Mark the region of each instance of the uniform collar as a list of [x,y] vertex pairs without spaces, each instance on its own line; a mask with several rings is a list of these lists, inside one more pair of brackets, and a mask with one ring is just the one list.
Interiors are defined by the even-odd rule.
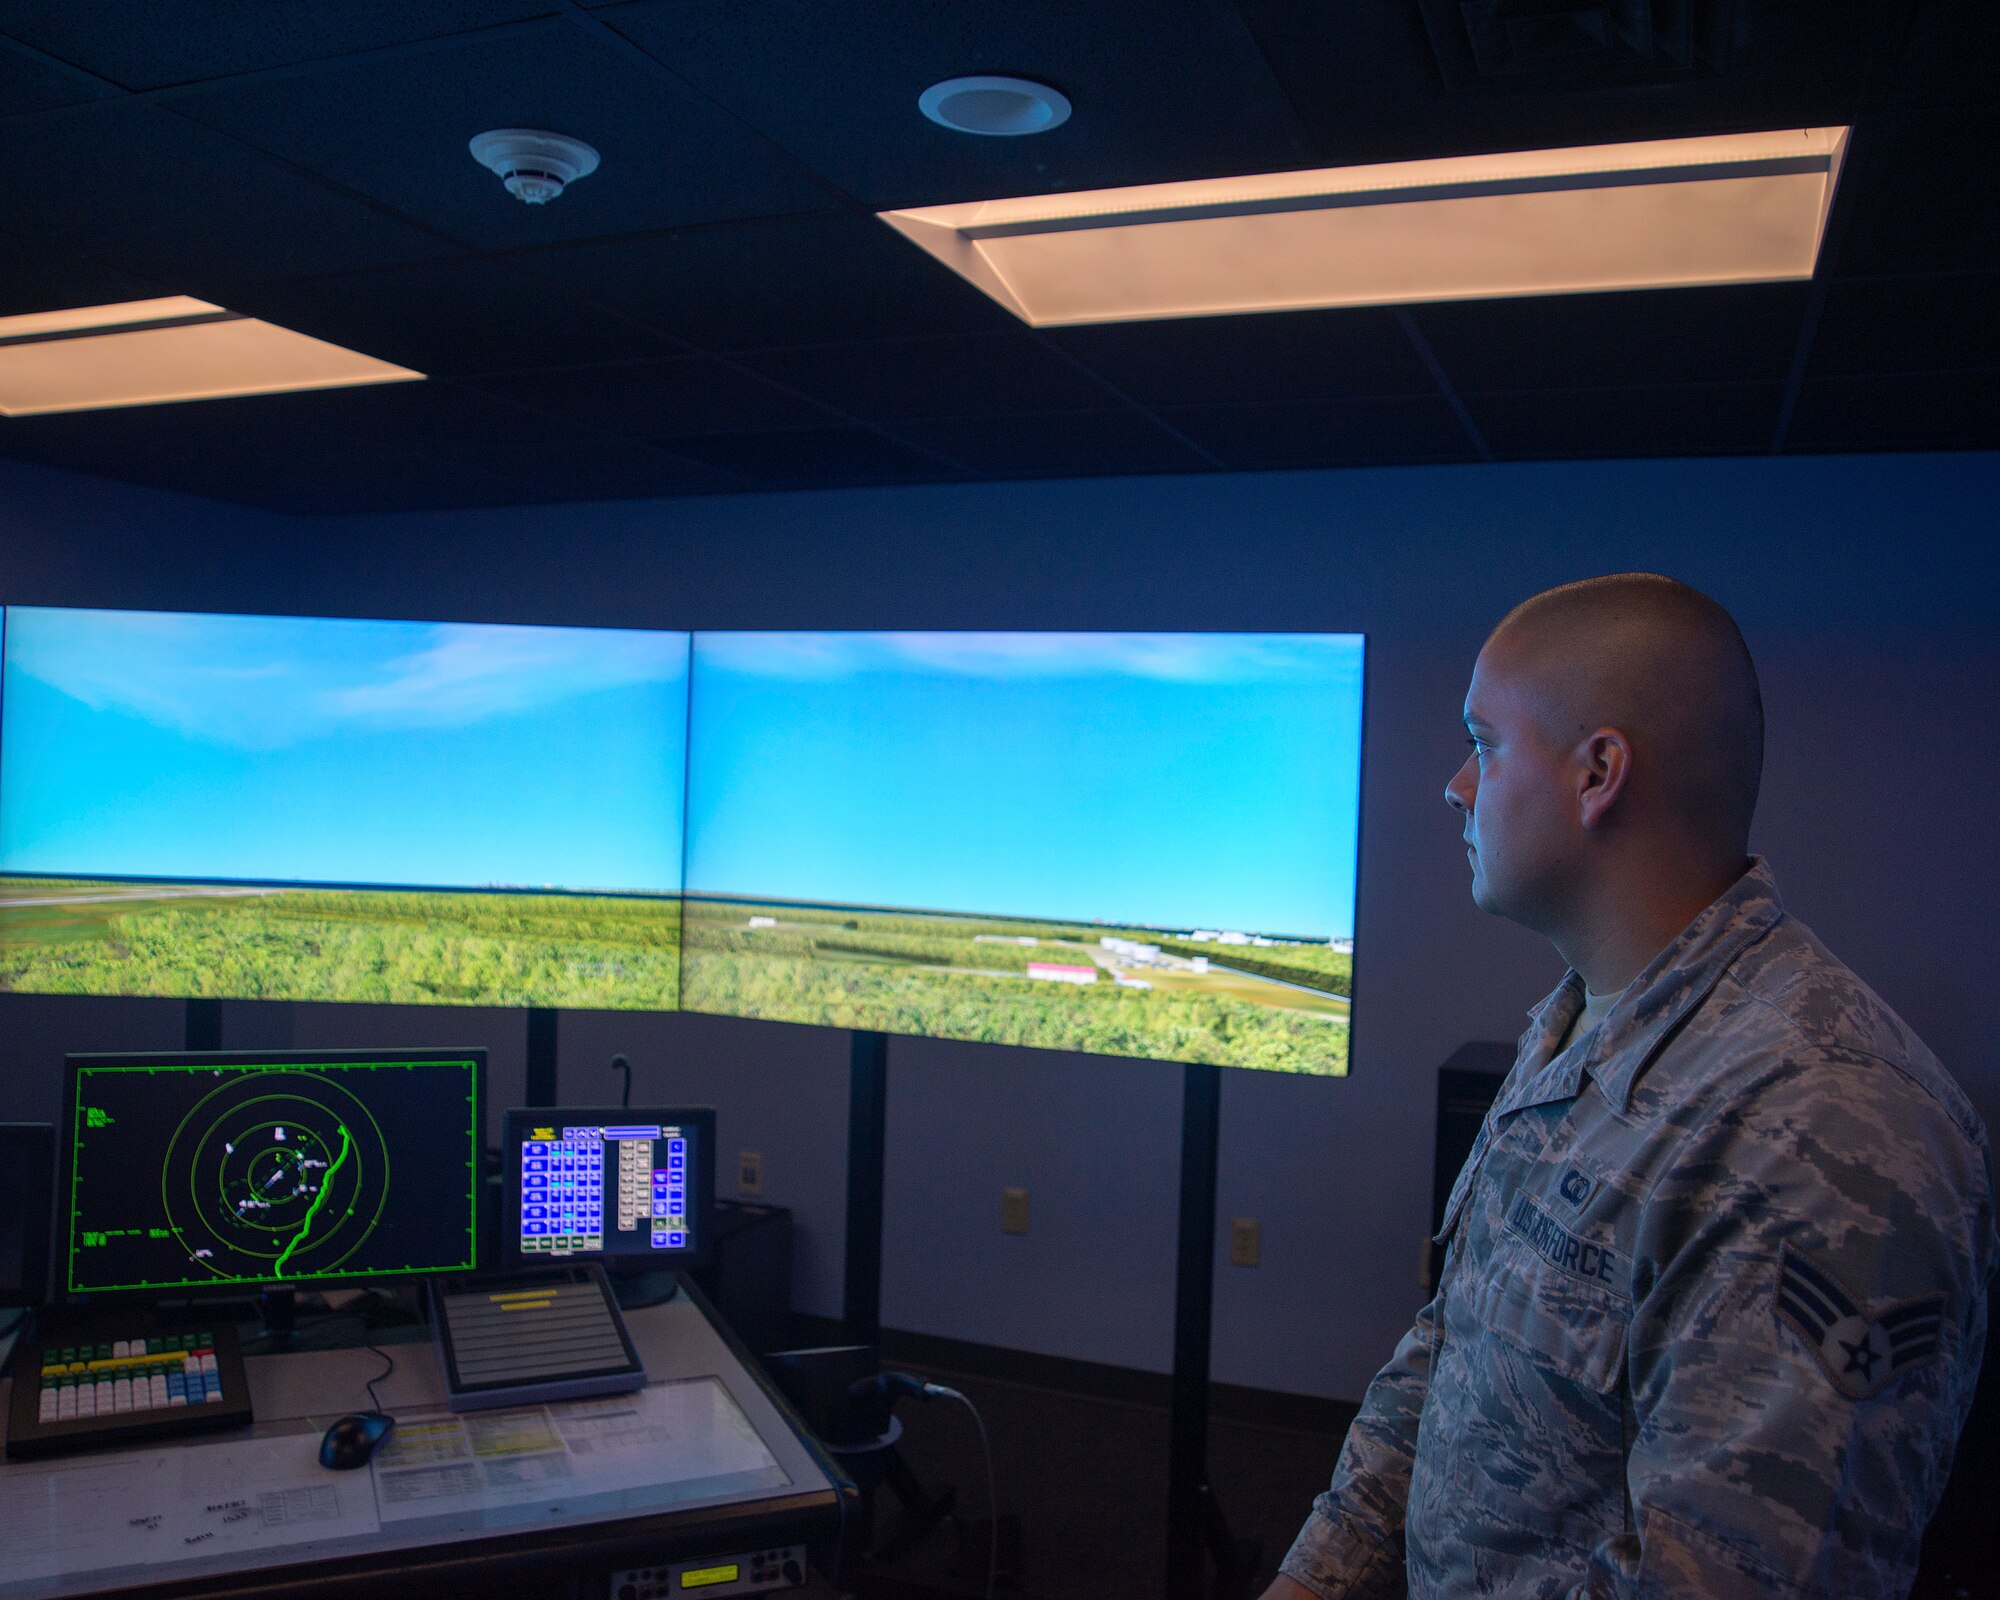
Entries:
[[1785,914],[1773,876],[1764,858],[1753,858],[1750,867],[1727,891],[1703,911],[1636,977],[1593,1032],[1558,1053],[1556,1049],[1585,1003],[1582,976],[1569,970],[1555,990],[1530,1012],[1531,1029],[1521,1057],[1523,1071],[1495,1107],[1495,1115],[1575,1096],[1587,1072],[1613,1107],[1626,1111],[1636,1079],[1686,1017],[1705,999],[1739,955],[1779,923]]

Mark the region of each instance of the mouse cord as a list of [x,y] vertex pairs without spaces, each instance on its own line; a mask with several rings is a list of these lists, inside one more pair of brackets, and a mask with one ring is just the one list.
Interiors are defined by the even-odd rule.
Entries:
[[955,1389],[941,1384],[925,1383],[922,1388],[925,1395],[950,1399],[963,1404],[971,1414],[978,1431],[987,1477],[990,1540],[986,1600],[993,1600],[999,1561],[999,1514],[993,1457],[984,1421],[977,1407],[967,1395]]
[[366,1383],[372,1409],[379,1413],[383,1410],[376,1392],[376,1385],[386,1380],[395,1370],[396,1365],[394,1357],[374,1344],[371,1337],[364,1337],[364,1347],[383,1361],[383,1369]]
[[381,1371],[366,1382],[371,1408],[378,1413],[383,1411],[375,1387],[392,1375],[396,1368],[395,1358],[373,1341],[372,1317],[374,1307],[362,1307],[342,1314],[359,1318],[363,1348],[378,1357],[384,1364]]

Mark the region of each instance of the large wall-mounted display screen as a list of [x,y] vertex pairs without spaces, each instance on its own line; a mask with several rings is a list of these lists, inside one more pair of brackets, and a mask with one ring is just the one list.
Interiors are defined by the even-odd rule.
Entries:
[[1354,634],[672,632],[10,608],[0,638],[0,991],[695,1011],[909,1034],[1328,1075],[1347,1071],[1353,977],[1364,640]]
[[677,1006],[689,635],[684,633],[7,607],[0,679],[0,988],[26,992],[658,1009]]
[[693,650],[682,1002],[688,1009],[903,1033],[1321,1074],[1346,1071],[1352,989],[1363,655],[1360,635],[697,633]]

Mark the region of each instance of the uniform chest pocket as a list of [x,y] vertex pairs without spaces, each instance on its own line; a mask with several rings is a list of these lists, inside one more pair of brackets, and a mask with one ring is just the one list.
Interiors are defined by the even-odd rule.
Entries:
[[1540,1366],[1601,1394],[1617,1388],[1624,1365],[1632,1309],[1629,1261],[1616,1250],[1565,1228],[1530,1197],[1520,1196],[1507,1209],[1502,1225],[1495,1230],[1493,1266],[1478,1314],[1484,1328]]

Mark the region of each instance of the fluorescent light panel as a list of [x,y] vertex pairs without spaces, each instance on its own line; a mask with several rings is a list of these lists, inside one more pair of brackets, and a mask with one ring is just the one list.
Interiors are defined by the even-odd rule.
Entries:
[[425,375],[189,297],[174,297],[0,318],[0,416],[15,416],[414,380]]
[[967,203],[880,213],[883,219],[1031,325],[1042,326],[1300,309],[1797,279],[1812,274],[1849,130],[1813,128],[1338,168]]

